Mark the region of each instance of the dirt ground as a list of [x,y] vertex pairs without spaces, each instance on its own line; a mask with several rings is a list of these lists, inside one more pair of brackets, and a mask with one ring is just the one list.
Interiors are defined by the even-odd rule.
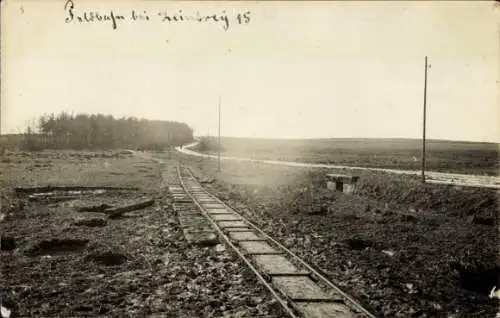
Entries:
[[[11,312],[10,317],[217,317],[281,317],[277,304],[238,260],[220,245],[209,247],[189,246],[184,239],[165,187],[176,179],[175,160],[163,165],[122,152],[46,152],[37,153],[9,153],[0,163],[1,214],[1,278],[0,297],[2,306]],[[126,213],[115,219],[99,212],[79,212],[80,207],[106,204],[115,207],[153,199],[155,204],[140,210]],[[38,187],[46,186],[121,187],[128,189],[64,191],[39,196],[27,193],[17,196],[12,189],[16,187]]]
[[241,212],[275,238],[322,271],[335,283],[357,299],[378,317],[494,317],[499,309],[499,301],[488,297],[492,288],[500,285],[500,265],[498,261],[498,192],[478,189],[473,190],[436,185],[421,189],[415,184],[398,183],[387,176],[362,175],[361,188],[354,196],[324,189],[324,173],[313,170],[248,163],[222,162],[222,172],[218,172],[215,160],[184,157],[184,163],[194,166],[196,175],[214,177],[216,181],[209,186],[212,192]]
[[[0,163],[1,206],[0,214],[2,283],[0,290],[2,306],[12,311],[11,317],[126,317],[130,316],[185,317],[282,317],[278,306],[237,259],[222,247],[200,247],[188,245],[182,235],[165,186],[176,180],[174,159],[163,165],[125,153],[43,152],[39,153],[10,153]],[[363,175],[359,192],[351,196],[322,189],[322,171],[263,165],[224,162],[221,173],[216,173],[216,162],[182,157],[182,162],[194,166],[196,174],[214,176],[217,182],[207,186],[224,200],[327,275],[334,282],[358,300],[378,317],[495,317],[500,302],[487,296],[492,288],[499,285],[497,202],[492,202],[492,194],[439,187],[407,191],[399,184],[380,176]],[[79,212],[79,207],[100,205],[119,206],[154,199],[154,205],[114,218],[95,212]],[[119,187],[123,189],[96,191],[52,191],[54,195],[14,194],[14,187],[38,187],[46,186]],[[491,212],[495,216],[492,224],[487,217]],[[475,215],[487,218],[475,221]]]

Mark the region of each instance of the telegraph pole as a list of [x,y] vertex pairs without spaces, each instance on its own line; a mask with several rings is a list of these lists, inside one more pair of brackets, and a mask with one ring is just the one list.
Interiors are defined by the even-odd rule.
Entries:
[[169,131],[168,134],[169,143],[168,148],[169,157],[167,158],[171,159],[171,155],[172,143],[173,139],[172,136],[172,132]]
[[427,88],[427,80],[428,62],[428,58],[426,55],[425,60],[425,66],[424,87],[424,91],[423,112],[423,129],[422,150],[422,158],[421,163],[422,161],[421,171],[422,183],[425,183],[425,175],[426,161],[425,163],[426,158],[425,153],[426,155],[426,120]]
[[207,159],[211,158],[210,157],[210,142],[211,138],[210,135],[210,131],[207,131],[207,139],[206,144],[207,150],[206,148],[207,154]]
[[220,140],[221,122],[221,98],[219,94],[218,111],[219,118],[218,123],[218,148],[217,146],[218,152],[218,169],[219,173],[221,171],[220,158],[220,150],[221,144]]

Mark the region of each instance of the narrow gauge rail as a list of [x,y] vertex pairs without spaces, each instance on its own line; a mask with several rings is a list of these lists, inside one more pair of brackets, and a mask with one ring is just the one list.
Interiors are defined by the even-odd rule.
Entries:
[[178,166],[178,174],[180,183],[185,192],[191,199],[216,230],[220,236],[248,266],[282,306],[290,317],[319,318],[352,318],[376,318],[372,314],[299,257],[264,232],[240,214],[202,187],[189,168]]

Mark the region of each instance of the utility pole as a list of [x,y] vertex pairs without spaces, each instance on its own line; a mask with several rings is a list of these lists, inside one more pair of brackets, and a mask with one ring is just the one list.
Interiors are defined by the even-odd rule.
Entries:
[[218,111],[219,118],[218,123],[218,148],[217,146],[218,152],[218,169],[219,173],[221,171],[220,158],[220,152],[221,142],[220,138],[221,124],[221,98],[219,94]]
[[206,148],[207,154],[207,159],[211,158],[210,157],[210,139],[211,141],[210,135],[210,131],[207,131],[207,140],[206,144],[207,150]]
[[169,138],[168,136],[169,142],[167,143],[169,143],[168,147],[169,157],[167,158],[171,159],[171,155],[172,143],[173,139],[172,136],[172,132],[169,132],[168,134]]
[[422,161],[421,159],[422,164],[421,171],[422,183],[425,183],[425,175],[426,161],[425,163],[426,158],[425,153],[426,155],[426,120],[427,88],[427,78],[428,62],[428,58],[429,57],[425,56],[425,68],[424,87],[424,91],[423,112],[423,130],[422,151]]

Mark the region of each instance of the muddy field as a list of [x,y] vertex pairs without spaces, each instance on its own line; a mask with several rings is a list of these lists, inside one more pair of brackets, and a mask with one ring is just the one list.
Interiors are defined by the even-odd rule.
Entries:
[[[167,155],[155,154],[167,163],[162,164],[123,152],[44,152],[39,153],[10,153],[0,162],[2,207],[0,216],[2,285],[0,291],[3,307],[11,311],[10,317],[131,317],[146,316],[171,317],[282,317],[277,305],[240,262],[221,245],[203,247],[190,245],[184,240],[166,186],[175,181],[177,158],[192,167],[198,176],[212,176],[217,181],[206,185],[222,199],[243,213],[266,231],[323,272],[333,281],[357,299],[378,317],[495,317],[500,302],[488,297],[493,286],[499,286],[497,191],[433,185],[423,188],[409,179],[364,172],[355,196],[324,190],[323,171],[256,164],[223,162],[221,173],[216,172],[215,161],[182,156],[169,160]],[[125,213],[123,208],[140,203],[144,206]]]
[[494,190],[464,188],[439,185],[428,185],[424,187],[410,177],[397,177],[367,172],[362,173],[358,190],[353,196],[324,189],[323,171],[247,163],[222,162],[222,172],[217,172],[216,161],[185,156],[184,162],[194,167],[196,175],[214,177],[215,182],[207,186],[224,201],[240,211],[274,237],[321,270],[333,281],[357,299],[378,317],[495,317],[500,304],[498,300],[488,297],[492,288],[500,285],[500,264],[498,256],[498,193]]
[[[166,188],[176,178],[175,161],[168,161],[163,165],[122,152],[47,152],[37,153],[8,153],[0,163],[1,203],[0,217],[2,281],[0,295],[3,311],[10,311],[10,317],[274,317],[281,317],[278,306],[240,262],[221,245],[200,247],[188,245],[182,234]],[[122,209],[138,203],[144,204],[131,211]],[[53,188],[33,189],[48,186]]]
[[[222,155],[247,158],[329,164],[377,168],[383,168],[407,170],[421,170],[421,153],[422,145],[420,139],[358,139],[352,138],[334,139],[281,139],[236,138],[224,137],[220,139],[223,147]],[[499,172],[499,145],[495,143],[463,142],[458,141],[428,140],[426,144],[426,166],[428,170],[442,172],[487,175],[496,176]]]

